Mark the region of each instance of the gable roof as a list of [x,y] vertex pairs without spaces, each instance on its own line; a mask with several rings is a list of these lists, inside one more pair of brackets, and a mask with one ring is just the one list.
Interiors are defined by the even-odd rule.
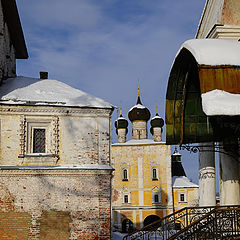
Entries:
[[46,79],[43,80],[41,79],[25,77],[17,77],[15,78],[7,79],[1,87],[0,100],[0,104],[25,105],[38,105],[57,106],[80,107],[103,108],[108,108],[112,109],[113,105],[99,98],[95,97],[80,90],[74,88],[66,84],[56,80]]
[[8,26],[9,34],[10,32],[10,37],[15,49],[15,55],[17,59],[27,59],[28,55],[26,45],[22,28],[18,12],[17,7],[15,0],[1,0],[4,18]]
[[192,182],[185,176],[174,176],[172,179],[173,184],[173,188],[197,188],[200,187],[196,184]]

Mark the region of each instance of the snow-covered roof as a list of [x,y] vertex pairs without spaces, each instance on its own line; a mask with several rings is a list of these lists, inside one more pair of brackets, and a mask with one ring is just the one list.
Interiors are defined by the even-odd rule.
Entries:
[[172,179],[173,184],[173,188],[198,188],[198,185],[192,182],[185,176],[174,176]]
[[129,112],[133,109],[136,108],[141,109],[143,109],[147,108],[143,105],[141,104],[137,104],[133,106],[128,112]]
[[137,140],[131,139],[133,140],[130,140],[124,143],[117,143],[111,144],[115,146],[116,145],[143,145],[147,144],[145,145],[152,144],[165,144],[165,142],[157,142],[151,139],[141,139]]
[[218,90],[216,89],[201,95],[202,99],[202,104],[204,113],[208,116],[212,116],[223,115],[233,116],[240,115],[240,94],[232,94],[222,90]]
[[184,48],[188,49],[192,54],[196,60],[198,64],[203,65],[217,66],[218,65],[224,65],[239,66],[240,64],[240,43],[236,41],[231,40],[213,39],[193,39],[185,42],[184,42],[179,51],[177,54],[178,55],[180,51]]
[[161,119],[161,117],[157,115],[153,117],[152,120],[155,119]]
[[86,107],[103,108],[111,108],[114,106],[109,103],[101,99],[88,94],[80,90],[74,88],[66,84],[56,80],[47,79],[41,80],[43,79],[24,77],[18,77],[12,78],[6,80],[1,87],[0,98],[0,104],[18,104],[39,105],[62,106]]

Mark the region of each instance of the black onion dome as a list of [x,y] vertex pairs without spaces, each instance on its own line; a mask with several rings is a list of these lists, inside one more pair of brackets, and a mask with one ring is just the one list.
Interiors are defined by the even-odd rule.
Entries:
[[157,112],[156,115],[156,116],[152,118],[150,123],[152,127],[163,127],[164,123],[164,121],[158,114]]
[[115,126],[117,129],[120,128],[127,128],[128,126],[128,122],[124,117],[123,118],[121,114],[120,116],[115,122]]
[[151,115],[149,110],[144,106],[142,104],[140,98],[140,97],[138,94],[137,104],[130,109],[128,113],[128,117],[130,121],[141,120],[147,121],[149,120]]
[[115,125],[116,129],[123,128],[127,128],[128,126],[128,122],[122,115],[122,108],[120,108],[120,114],[119,118],[115,121]]

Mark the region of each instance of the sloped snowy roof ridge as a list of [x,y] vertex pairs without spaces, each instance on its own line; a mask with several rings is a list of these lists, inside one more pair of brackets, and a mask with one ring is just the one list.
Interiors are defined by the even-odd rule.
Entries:
[[56,80],[48,79],[40,79],[25,77],[15,77],[7,80],[1,87],[0,99],[0,103],[5,104],[21,104],[40,105],[63,106],[85,107],[104,108],[113,108],[113,105],[99,98],[95,97],[80,90],[72,87],[62,82]]
[[199,187],[198,185],[192,182],[185,176],[174,176],[172,179],[173,183],[173,187],[176,188],[187,188],[187,187],[191,188],[195,188]]
[[177,54],[178,55],[180,51],[184,48],[185,48],[190,51],[196,60],[199,65],[204,65],[217,66],[221,65],[240,66],[240,57],[239,59],[240,51],[240,43],[236,41],[232,40],[214,39],[192,39],[185,42],[184,42],[179,51]]

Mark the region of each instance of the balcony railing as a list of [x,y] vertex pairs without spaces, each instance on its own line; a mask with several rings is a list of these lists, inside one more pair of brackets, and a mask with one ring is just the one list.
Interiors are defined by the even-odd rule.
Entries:
[[173,213],[151,224],[144,227],[143,228],[125,236],[122,240],[138,240],[142,239],[155,240],[178,239],[239,239],[240,227],[240,206],[221,206],[215,207],[209,206],[211,207],[190,207],[184,208]]

